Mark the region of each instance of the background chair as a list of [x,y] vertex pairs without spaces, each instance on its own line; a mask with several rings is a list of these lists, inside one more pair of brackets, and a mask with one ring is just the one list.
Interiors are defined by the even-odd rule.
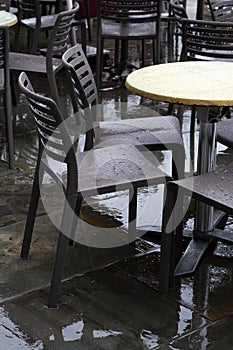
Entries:
[[[183,198],[185,195],[190,196],[194,199],[200,201],[228,214],[233,216],[233,193],[232,189],[233,173],[233,165],[231,164],[226,167],[219,168],[217,171],[171,182],[167,186],[170,200],[164,212],[164,227],[162,231],[161,252],[161,256],[160,265],[161,269],[160,278],[160,292],[165,295],[173,285],[175,262],[176,264],[176,227],[166,227],[167,223],[182,212]],[[214,229],[214,231],[207,233],[205,239],[215,240],[219,240],[224,242],[233,243],[233,238],[231,233],[218,229]],[[182,196],[178,199],[180,203],[177,206],[177,192]],[[176,210],[172,212],[174,208],[174,203],[176,203]]]
[[233,1],[231,0],[207,0],[207,3],[209,7],[212,18],[212,20],[217,21],[226,21],[232,21],[233,17],[233,13],[232,11],[233,5]]
[[[182,22],[182,37],[183,43],[181,56],[181,60],[185,61],[188,60],[214,60],[233,61],[233,26],[231,22],[204,21],[202,20],[188,20],[184,19]],[[210,112],[215,116],[219,116],[225,114],[228,108],[223,108],[221,112],[219,108],[212,109],[211,107]]]
[[[145,158],[136,148],[122,145],[98,149],[92,149],[85,152],[76,153],[75,146],[76,143],[72,141],[70,133],[64,122],[63,124],[64,119],[57,105],[53,100],[35,93],[24,71],[19,77],[19,85],[21,90],[26,96],[34,116],[39,135],[40,145],[36,170],[24,238],[21,255],[22,259],[28,257],[32,233],[40,190],[40,186],[44,173],[47,172],[62,186],[66,200],[63,211],[63,216],[57,248],[57,252],[51,284],[48,307],[57,307],[59,288],[62,276],[68,242],[69,238],[73,238],[72,221],[73,213],[79,215],[82,197],[91,195],[91,194],[112,192],[120,188],[125,190],[129,189],[132,194],[129,204],[129,233],[122,237],[122,244],[126,244],[135,239],[137,237],[131,236],[133,228],[136,226],[137,188],[150,184],[165,183],[170,178],[161,171],[150,161]],[[66,173],[59,174],[57,167],[53,169],[49,162],[49,159],[66,164]],[[69,206],[72,210],[69,214]],[[146,168],[146,172],[141,170]]]
[[36,55],[13,52],[10,53],[10,68],[11,72],[17,72],[26,71],[27,73],[40,74],[47,76],[49,86],[51,91],[51,95],[56,101],[58,105],[60,102],[59,95],[56,82],[56,75],[63,67],[61,57],[67,48],[70,41],[70,32],[74,16],[79,7],[79,6],[76,2],[72,10],[64,11],[57,15],[56,21],[51,32],[47,47],[45,51],[46,57]]
[[96,121],[96,111],[95,106],[98,105],[98,97],[96,84],[90,67],[80,45],[79,44],[70,48],[63,54],[62,59],[65,66],[70,85],[71,93],[75,112],[82,111],[87,125],[88,132],[86,136],[86,149],[92,148],[93,144],[97,147],[102,144],[109,145],[119,142],[119,138],[123,144],[129,142],[139,145],[144,146],[151,150],[172,150],[173,158],[173,177],[178,178],[183,177],[184,167],[184,151],[182,139],[180,132],[180,128],[178,118],[171,116],[145,117],[132,119],[128,119],[111,122],[99,122],[94,126],[93,121]]
[[8,147],[9,165],[10,168],[14,168],[14,142],[12,122],[12,115],[11,92],[10,76],[9,63],[9,28],[4,26],[0,26],[0,94],[3,99],[3,106],[5,118],[5,126],[7,142]]
[[179,55],[178,49],[179,45],[179,38],[182,38],[182,33],[181,20],[185,18],[188,18],[188,15],[186,11],[186,1],[180,0],[171,0],[169,4],[169,18],[171,18],[170,25],[169,36],[169,40],[170,44],[172,42],[173,44],[173,39],[175,36],[175,53],[177,59]]
[[30,53],[36,54],[38,49],[40,39],[40,35],[42,31],[46,31],[50,30],[54,27],[58,14],[54,14],[42,16],[42,8],[39,0],[17,0],[18,8],[18,22],[15,34],[15,42],[14,47],[17,51],[17,46],[19,39],[20,31],[21,27],[25,27],[28,32],[28,45]]
[[11,0],[1,0],[0,3],[0,10],[1,10],[13,13],[13,14],[17,14],[18,10],[16,7],[12,7],[11,4]]
[[[137,1],[133,0],[124,1],[116,0],[111,1],[101,0],[97,0],[97,53],[96,78],[98,89],[101,88],[102,82],[103,60],[104,39],[111,39],[115,41],[115,56],[114,61],[115,67],[119,68],[119,75],[126,64],[128,53],[128,40],[138,40],[142,41],[142,65],[144,66],[145,62],[144,51],[144,40],[148,39],[152,40],[153,58],[153,63],[156,64],[160,62],[160,44],[161,0],[148,1],[144,0]],[[120,62],[119,64],[119,44],[120,40],[122,44]]]

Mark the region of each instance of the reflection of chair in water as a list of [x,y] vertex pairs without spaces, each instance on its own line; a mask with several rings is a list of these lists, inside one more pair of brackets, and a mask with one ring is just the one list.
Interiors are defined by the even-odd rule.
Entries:
[[[161,4],[161,0],[152,0],[154,1],[141,0],[138,2],[134,0],[123,1],[119,0],[97,0],[97,19],[98,23],[97,34],[97,60],[96,75],[97,87],[101,88],[102,83],[103,57],[104,41],[108,39],[115,41],[115,53],[114,64],[119,70],[118,75],[120,75],[127,61],[128,53],[128,40],[138,40],[142,41],[142,65],[145,66],[144,43],[145,39],[152,40],[152,49],[153,63],[156,64],[160,62],[160,36]],[[119,44],[120,40],[122,45],[120,63],[119,62]]]
[[[107,243],[110,235],[113,241],[109,242],[110,246],[114,241],[115,246],[124,245],[136,240],[137,192],[138,187],[166,183],[169,177],[159,170],[157,166],[145,157],[134,146],[120,145],[97,149],[93,149],[83,152],[77,152],[75,147],[76,143],[72,138],[69,128],[72,127],[72,133],[75,127],[72,118],[72,126],[65,123],[60,110],[53,100],[35,93],[24,71],[19,78],[19,84],[21,91],[25,94],[34,116],[40,141],[40,145],[36,170],[22,249],[21,257],[28,258],[31,239],[40,192],[40,185],[45,172],[52,176],[64,193],[63,212],[53,276],[52,278],[48,306],[53,307],[57,306],[59,290],[69,238],[74,238],[80,243],[95,246],[98,234],[102,235],[102,245]],[[78,220],[74,218],[74,212],[79,216],[82,198],[98,194],[123,190],[129,190],[130,195],[129,204],[129,231],[114,236],[113,231],[107,232],[95,229],[93,237],[87,236],[90,231],[84,233],[76,232],[74,237],[74,228],[80,231],[80,225],[74,227]],[[53,167],[55,161],[63,164],[65,168],[61,169],[61,165]],[[98,247],[103,247],[100,242]]]
[[5,125],[7,142],[8,146],[9,165],[10,169],[14,167],[14,141],[12,121],[12,114],[11,91],[10,77],[9,62],[9,28],[2,26],[0,28],[0,94],[3,99],[3,104],[5,119]]
[[67,48],[69,42],[70,36],[70,32],[72,21],[77,10],[79,5],[76,2],[73,9],[71,10],[61,12],[57,17],[56,22],[51,32],[47,48],[45,52],[46,53],[46,57],[31,54],[27,54],[15,52],[10,52],[10,69],[14,72],[18,72],[25,71],[32,74],[41,74],[48,78],[48,82],[51,92],[51,94],[58,104],[60,103],[58,91],[56,81],[56,74],[61,71],[63,67],[62,62],[60,58]]
[[[86,146],[88,149],[95,143],[95,147],[102,144],[113,144],[117,142],[137,144],[153,150],[172,150],[173,158],[173,178],[183,177],[184,165],[184,152],[182,140],[180,133],[179,121],[173,116],[144,117],[110,122],[101,122],[93,129],[92,121],[96,121],[96,111],[94,106],[98,104],[98,96],[94,78],[90,67],[80,45],[76,45],[65,52],[62,58],[64,64],[70,81],[72,98],[74,102],[74,109],[76,111],[81,109],[86,117],[86,125],[90,129],[87,135]],[[79,101],[79,105],[75,103],[75,101]]]

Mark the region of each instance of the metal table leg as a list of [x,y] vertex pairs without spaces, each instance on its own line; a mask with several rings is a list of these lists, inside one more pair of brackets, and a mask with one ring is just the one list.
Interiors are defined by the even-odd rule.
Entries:
[[[213,207],[197,201],[197,206],[196,225],[193,238],[189,244],[185,252],[176,267],[175,271],[175,275],[179,275],[188,274],[194,272],[199,263],[200,260],[204,254],[212,240],[211,236],[209,234],[214,230]],[[208,120],[208,108],[204,107],[197,108],[198,118],[200,121],[199,144],[198,151],[198,173],[201,174],[215,170],[216,156],[216,122],[214,121]]]

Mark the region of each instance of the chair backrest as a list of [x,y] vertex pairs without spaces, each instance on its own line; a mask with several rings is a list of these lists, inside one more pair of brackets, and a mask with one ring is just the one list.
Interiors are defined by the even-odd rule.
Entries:
[[190,20],[184,19],[182,22],[182,32],[183,46],[182,51],[181,60],[189,60],[202,59],[207,60],[212,59],[233,60],[233,22],[220,22],[212,21],[194,20]]
[[36,26],[40,26],[41,20],[41,7],[39,1],[40,0],[19,0],[17,1],[18,11],[18,17],[19,21],[25,18],[29,18],[36,17],[37,20],[36,25]]
[[6,26],[0,26],[0,65],[1,77],[4,78],[4,87],[8,86],[9,88],[10,84],[10,80],[9,61],[9,28]]
[[[66,163],[68,168],[67,177],[67,186],[73,189],[77,189],[77,165],[75,151],[70,134],[67,128],[60,110],[56,103],[50,98],[41,95],[35,92],[30,81],[25,72],[22,72],[18,78],[19,88],[26,97],[31,110],[34,116],[39,138],[40,150],[39,148],[40,155],[43,151],[43,159],[46,156],[60,162]],[[52,169],[50,169],[50,174],[56,178],[56,174],[52,174]],[[44,166],[47,162],[42,162]]]
[[[50,35],[47,48],[47,61],[51,60],[53,56],[54,57],[61,57],[62,55],[67,49],[69,42],[70,35],[70,31],[72,26],[72,22],[74,18],[75,14],[78,10],[80,5],[76,2],[75,2],[72,9],[70,10],[64,11],[60,13],[57,17],[56,22],[50,34]],[[51,64],[51,61],[47,63]]]
[[232,21],[233,17],[233,0],[207,0],[207,3],[209,7],[212,18],[212,20],[217,21]]
[[145,0],[130,0],[126,1],[118,0],[97,0],[97,14],[98,18],[118,22],[122,22],[126,23],[129,22],[133,23],[142,22],[156,21],[160,19],[161,11],[161,0],[155,0],[151,1]]
[[80,111],[85,119],[86,125],[86,131],[85,150],[89,149],[93,147],[93,138],[94,136],[93,123],[96,119],[95,113],[96,111],[94,108],[94,113],[92,107],[98,104],[98,96],[97,89],[94,77],[90,66],[80,44],[78,44],[68,49],[63,55],[62,59],[69,81],[70,88],[72,93],[74,93],[74,99],[77,103],[74,107],[75,112]]

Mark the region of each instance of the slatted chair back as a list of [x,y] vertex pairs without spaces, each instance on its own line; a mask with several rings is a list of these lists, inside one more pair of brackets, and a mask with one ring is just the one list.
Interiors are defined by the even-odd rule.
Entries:
[[182,23],[183,42],[182,55],[181,60],[190,60],[201,59],[208,60],[212,59],[225,60],[233,60],[233,23],[229,22],[203,21],[204,20],[183,20]]
[[[19,77],[19,86],[22,92],[26,97],[33,114],[38,132],[40,149],[39,150],[40,155],[43,151],[43,157],[47,156],[52,159],[66,164],[69,169],[68,174],[67,185],[72,187],[72,191],[77,190],[77,166],[75,152],[69,131],[68,131],[61,112],[54,100],[34,92],[33,88],[25,72],[22,72]],[[50,175],[54,177],[54,175],[51,171],[51,168],[46,168]],[[46,166],[46,161],[42,163]]]
[[158,5],[159,1],[155,0],[154,1],[140,0],[137,1],[133,0],[124,1],[118,0],[100,0],[98,8],[99,14],[99,18],[118,22],[122,22],[126,23],[128,22],[132,23],[145,22],[158,19],[157,18],[160,14],[160,8]]
[[17,1],[18,9],[18,14],[19,22],[21,19],[35,17],[39,23],[38,24],[39,26],[41,14],[41,9],[40,5],[39,0],[19,0]]
[[207,3],[209,7],[212,18],[212,20],[217,21],[224,21],[222,22],[228,21],[232,21],[233,17],[233,1],[231,0],[207,0]]
[[96,119],[96,109],[94,109],[94,114],[92,107],[98,104],[98,96],[97,89],[94,77],[89,64],[85,55],[82,49],[81,45],[78,44],[70,48],[63,54],[62,59],[64,65],[69,79],[70,89],[74,107],[74,111],[81,113],[85,119],[86,125],[86,134],[84,150],[92,149],[93,145],[94,129],[93,123]]

